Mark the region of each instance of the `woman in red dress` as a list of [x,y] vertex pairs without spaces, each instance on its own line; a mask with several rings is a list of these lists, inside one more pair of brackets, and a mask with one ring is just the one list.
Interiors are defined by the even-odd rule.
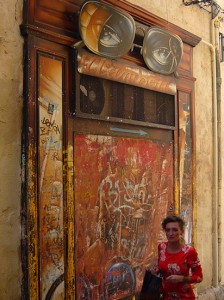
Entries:
[[158,265],[160,273],[163,277],[164,300],[194,300],[195,296],[192,285],[194,283],[200,283],[203,278],[202,270],[198,255],[194,247],[191,246],[184,243],[182,236],[184,232],[184,227],[185,223],[183,219],[178,216],[169,216],[162,221],[162,227],[166,234],[167,242],[163,242],[158,245]]

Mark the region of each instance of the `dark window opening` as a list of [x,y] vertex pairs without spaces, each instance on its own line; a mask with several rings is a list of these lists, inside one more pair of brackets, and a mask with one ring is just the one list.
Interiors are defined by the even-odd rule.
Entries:
[[79,81],[77,85],[76,102],[76,116],[88,118],[111,120],[117,121],[124,120],[128,123],[133,123],[134,120],[136,124],[140,122],[164,125],[169,126],[175,126],[175,96],[138,87],[126,84],[86,75],[80,74],[79,76]]

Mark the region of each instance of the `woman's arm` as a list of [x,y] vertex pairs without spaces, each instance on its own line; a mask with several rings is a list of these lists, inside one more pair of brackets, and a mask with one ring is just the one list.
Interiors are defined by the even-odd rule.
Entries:
[[189,253],[188,262],[189,267],[190,265],[190,275],[184,278],[182,279],[191,283],[200,283],[203,279],[203,274],[201,264],[197,254],[196,250],[192,247]]

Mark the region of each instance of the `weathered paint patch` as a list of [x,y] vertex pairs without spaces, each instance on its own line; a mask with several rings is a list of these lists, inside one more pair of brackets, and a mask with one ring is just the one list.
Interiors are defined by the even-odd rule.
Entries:
[[28,167],[29,171],[27,181],[27,185],[28,187],[27,192],[28,204],[29,202],[28,211],[28,234],[27,232],[28,238],[28,256],[29,276],[30,280],[29,283],[30,295],[30,299],[39,299],[39,292],[38,281],[39,281],[38,274],[39,276],[38,269],[38,261],[39,263],[38,254],[38,242],[37,235],[38,237],[37,216],[36,190],[37,189],[36,182],[36,178],[37,176],[35,170],[36,170],[36,166],[34,158],[36,157],[36,151],[31,143],[28,148],[28,154],[29,152],[28,161]]

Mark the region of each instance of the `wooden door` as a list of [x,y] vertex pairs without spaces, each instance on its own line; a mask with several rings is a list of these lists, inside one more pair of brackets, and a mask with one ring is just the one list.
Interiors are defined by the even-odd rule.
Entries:
[[76,117],[73,121],[74,207],[75,223],[76,299],[118,299],[126,297],[133,297],[140,291],[145,269],[155,261],[157,254],[157,243],[165,238],[161,226],[162,219],[175,210],[175,102],[175,96],[148,90],[116,82],[81,74],[76,86],[77,98]]

